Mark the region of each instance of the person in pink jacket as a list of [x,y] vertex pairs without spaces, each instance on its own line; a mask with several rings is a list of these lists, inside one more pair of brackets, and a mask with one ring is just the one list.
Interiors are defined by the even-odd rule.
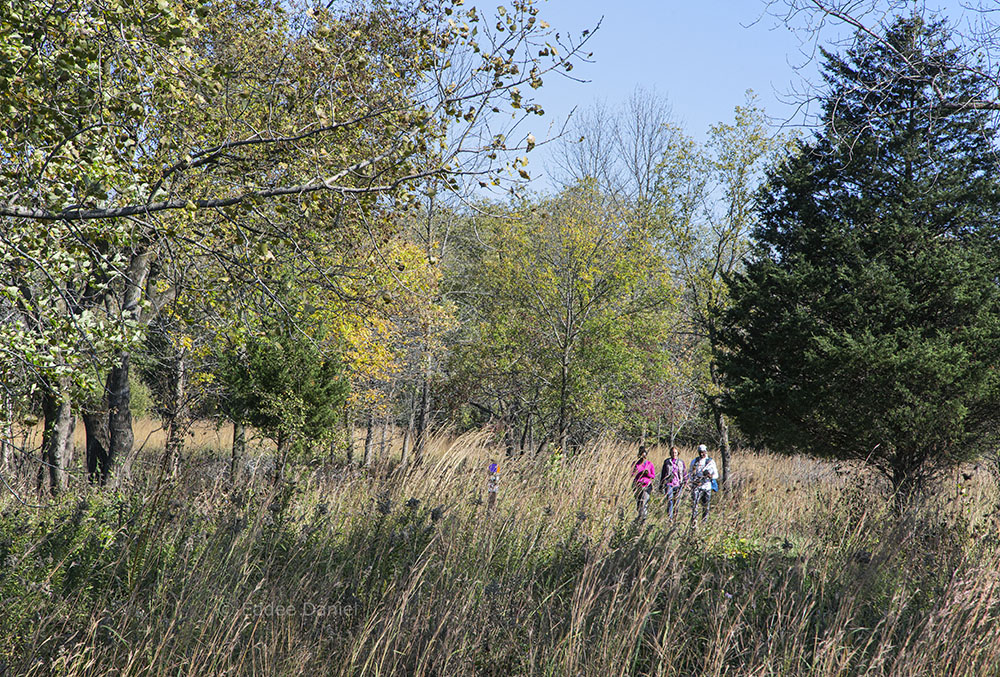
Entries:
[[655,475],[655,466],[647,458],[647,451],[645,446],[640,446],[637,459],[632,470],[632,480],[639,520],[644,521],[647,515],[647,509],[650,493]]

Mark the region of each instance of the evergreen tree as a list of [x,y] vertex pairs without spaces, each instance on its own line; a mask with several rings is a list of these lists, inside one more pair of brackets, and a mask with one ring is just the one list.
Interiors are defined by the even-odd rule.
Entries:
[[[994,130],[987,113],[955,102],[980,100],[987,85],[960,67],[944,26],[915,17],[899,18],[882,35],[862,40],[842,57],[824,52],[827,89],[822,128],[771,172],[760,196],[761,221],[756,232],[757,248],[749,267],[731,281],[732,307],[726,314],[720,363],[731,391],[726,404],[743,431],[777,450],[864,461],[887,477],[901,499],[943,470],[975,456],[996,441],[1000,408],[1000,226],[1000,189]],[[900,73],[920,73],[922,77],[900,77]]]
[[303,448],[312,442],[328,439],[335,429],[347,395],[348,383],[344,377],[342,363],[336,354],[324,354],[314,339],[297,331],[288,320],[264,320],[263,332],[248,335],[241,348],[225,352],[218,372],[224,389],[223,408],[234,421],[253,426],[277,444],[276,476],[281,477],[290,452],[296,447]]

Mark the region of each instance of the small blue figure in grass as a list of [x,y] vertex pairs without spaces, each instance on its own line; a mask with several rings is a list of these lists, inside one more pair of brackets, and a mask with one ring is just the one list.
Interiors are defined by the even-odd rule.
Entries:
[[488,512],[492,512],[495,506],[498,488],[499,477],[498,472],[498,466],[496,460],[491,460],[488,469],[487,487],[488,495]]

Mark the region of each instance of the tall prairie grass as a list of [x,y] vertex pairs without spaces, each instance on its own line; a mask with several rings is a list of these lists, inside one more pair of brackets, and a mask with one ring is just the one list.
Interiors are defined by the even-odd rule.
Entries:
[[[856,467],[762,454],[734,457],[731,485],[717,496],[708,522],[692,527],[689,501],[671,521],[662,496],[654,497],[646,523],[637,523],[628,480],[634,446],[606,442],[571,457],[501,457],[484,435],[436,439],[422,466],[403,471],[386,461],[370,469],[329,465],[297,468],[277,487],[262,471],[230,478],[225,452],[203,453],[173,481],[159,475],[155,452],[114,490],[77,484],[45,508],[27,507],[9,494],[0,499],[0,675],[276,675],[1000,675],[1000,545],[995,518],[1000,494],[986,471],[955,477],[898,517],[874,477]],[[485,503],[485,468],[491,457],[500,460],[500,498],[492,514]]]

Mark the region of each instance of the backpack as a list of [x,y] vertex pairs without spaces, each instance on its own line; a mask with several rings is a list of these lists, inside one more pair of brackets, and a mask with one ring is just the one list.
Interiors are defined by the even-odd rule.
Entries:
[[[713,478],[711,481],[712,491],[714,492],[718,492],[718,480]],[[708,459],[705,463],[712,461],[711,457],[708,457]]]

